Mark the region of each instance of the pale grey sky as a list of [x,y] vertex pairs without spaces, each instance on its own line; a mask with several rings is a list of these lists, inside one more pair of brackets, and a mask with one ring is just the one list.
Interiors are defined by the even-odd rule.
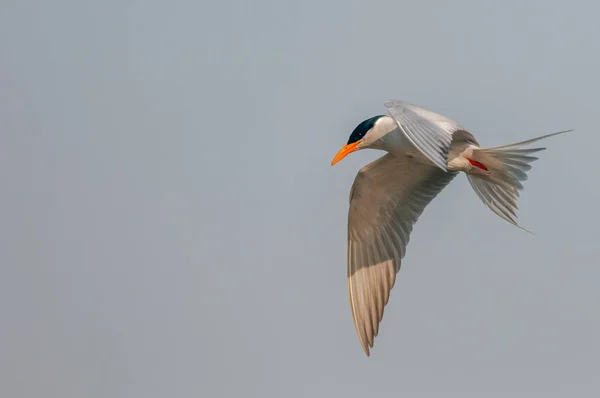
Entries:
[[[4,0],[0,6],[0,332],[0,396],[9,398],[33,397],[408,397],[593,396],[600,392],[600,300],[597,232],[600,191],[596,183],[598,144],[597,118],[600,66],[598,8],[593,2],[371,1],[232,1],[228,2],[162,1]],[[461,175],[432,202],[416,226],[370,359],[363,354],[352,323],[346,284],[346,222],[349,188],[359,168],[381,154],[374,151],[353,154],[333,168],[328,164],[358,122],[385,111],[383,102],[390,98],[408,100],[454,118],[473,132],[484,146],[505,144],[572,127],[576,132],[550,139],[532,170],[520,203],[521,224],[537,233],[534,237],[504,222],[483,206]]]

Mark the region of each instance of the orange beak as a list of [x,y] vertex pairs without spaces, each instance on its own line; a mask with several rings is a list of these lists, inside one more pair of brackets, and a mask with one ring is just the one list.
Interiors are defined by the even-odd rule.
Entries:
[[332,161],[331,166],[332,166],[341,160],[349,154],[357,150],[358,144],[361,142],[359,141],[350,144],[348,144],[341,148]]

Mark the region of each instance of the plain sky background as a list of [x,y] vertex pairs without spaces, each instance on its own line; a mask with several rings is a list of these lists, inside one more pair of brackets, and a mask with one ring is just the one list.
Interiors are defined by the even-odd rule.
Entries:
[[[598,178],[599,6],[590,1],[262,1],[162,1],[4,0],[0,8],[0,395],[5,398],[64,397],[412,397],[593,396],[600,393],[600,279],[598,233]],[[370,359],[362,351],[351,319],[346,282],[346,229],[349,188],[359,168],[382,154],[372,150],[354,154],[332,168],[330,161],[360,120],[386,111],[382,103],[389,98],[409,100],[455,119],[472,131],[484,147],[507,144],[571,127],[576,132],[550,139],[531,172],[520,202],[520,223],[538,234],[534,237],[504,222],[483,206],[462,175],[444,190],[426,210],[416,226]]]

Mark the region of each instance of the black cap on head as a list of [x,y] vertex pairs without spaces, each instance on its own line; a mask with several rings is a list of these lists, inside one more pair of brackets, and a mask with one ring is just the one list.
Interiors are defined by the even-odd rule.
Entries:
[[378,119],[385,115],[378,115],[365,120],[358,125],[351,134],[349,139],[347,143],[348,144],[354,143],[362,139],[365,135],[374,125]]

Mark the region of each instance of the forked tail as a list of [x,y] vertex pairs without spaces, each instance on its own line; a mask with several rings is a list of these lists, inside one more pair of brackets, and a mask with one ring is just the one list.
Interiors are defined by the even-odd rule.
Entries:
[[[523,188],[522,182],[528,179],[527,172],[532,168],[531,163],[539,158],[530,155],[547,149],[543,147],[524,149],[520,148],[552,136],[572,131],[572,129],[546,135],[518,143],[487,149],[474,149],[471,159],[480,165],[476,168],[474,173],[467,173],[467,177],[472,187],[483,203],[501,218],[526,231],[530,232],[516,223],[519,193]],[[486,172],[481,172],[482,165]]]

